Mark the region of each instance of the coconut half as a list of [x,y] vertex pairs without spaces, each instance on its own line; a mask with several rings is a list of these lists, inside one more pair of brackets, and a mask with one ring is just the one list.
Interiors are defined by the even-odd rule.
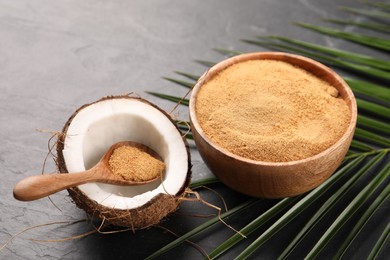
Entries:
[[158,223],[168,214],[176,209],[180,202],[180,198],[189,184],[191,173],[190,155],[187,142],[169,115],[151,103],[141,98],[126,96],[117,96],[113,97],[106,97],[93,103],[82,106],[72,115],[63,128],[63,133],[59,138],[57,147],[58,165],[60,173],[69,173],[83,171],[90,168],[96,164],[111,145],[120,141],[132,141],[144,144],[158,153],[166,164],[166,170],[162,180],[139,186],[121,186],[99,183],[89,183],[68,189],[70,195],[78,207],[83,209],[92,216],[100,218],[108,224],[131,227],[135,229],[144,228]]

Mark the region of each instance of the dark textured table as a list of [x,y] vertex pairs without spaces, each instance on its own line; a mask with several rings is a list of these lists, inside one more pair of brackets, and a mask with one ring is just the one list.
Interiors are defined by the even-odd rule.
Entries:
[[[48,141],[52,134],[61,130],[63,125],[76,108],[105,96],[134,92],[170,112],[174,104],[149,95],[144,91],[154,91],[174,95],[184,95],[187,91],[163,79],[163,77],[175,77],[175,70],[201,75],[206,68],[196,63],[194,59],[218,61],[225,57],[212,48],[223,48],[247,52],[266,50],[245,43],[239,40],[258,36],[276,34],[333,47],[370,54],[375,52],[347,42],[311,32],[293,25],[294,21],[323,25],[323,18],[348,18],[357,19],[355,15],[342,12],[337,6],[361,6],[360,2],[353,0],[336,1],[280,0],[216,1],[163,0],[143,1],[100,1],[96,0],[76,1],[27,1],[1,0],[0,5],[0,113],[1,119],[0,138],[2,142],[0,149],[0,246],[10,241],[0,252],[0,259],[143,259],[175,238],[171,233],[158,227],[134,233],[130,231],[112,234],[92,234],[84,238],[69,239],[93,230],[89,222],[70,223],[86,218],[85,213],[73,204],[66,191],[51,196],[52,203],[48,198],[30,202],[19,202],[14,199],[12,193],[13,186],[24,177],[40,173],[48,150]],[[196,214],[215,214],[215,210],[200,204],[185,202],[178,213],[163,222],[162,226],[181,234],[203,222]],[[194,242],[205,251],[210,251],[234,232],[220,224],[212,232],[196,237]],[[298,231],[293,227],[309,216],[294,221],[283,233],[270,240],[258,256],[264,258],[275,258],[285,244],[283,238]],[[163,258],[180,259],[199,259],[203,257],[198,250],[186,243],[165,254]],[[191,143],[193,160],[193,180],[211,175]],[[247,198],[221,185],[217,185],[213,188],[225,198],[230,208]],[[204,198],[216,205],[223,207],[220,198],[207,190],[201,193]],[[261,210],[260,206],[258,212],[248,212],[233,223],[238,228],[253,214],[258,214]],[[51,157],[46,164],[45,172],[55,171],[55,166]],[[244,248],[245,244],[227,254],[225,258],[231,258]],[[176,111],[177,116],[187,119],[188,112],[184,108]],[[364,256],[364,243],[353,256],[357,259]],[[355,31],[354,26],[339,26],[342,30]],[[8,239],[24,230],[11,241]],[[62,239],[67,240],[60,242],[47,242]],[[380,230],[372,230],[376,235]],[[367,239],[372,238],[368,232]]]

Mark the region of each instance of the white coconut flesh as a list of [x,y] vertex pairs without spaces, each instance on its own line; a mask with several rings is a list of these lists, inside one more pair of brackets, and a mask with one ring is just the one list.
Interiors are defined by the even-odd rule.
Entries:
[[160,155],[167,167],[162,181],[139,186],[121,186],[99,183],[89,183],[78,186],[79,190],[83,192],[86,196],[100,204],[107,207],[124,210],[137,208],[145,204],[160,193],[167,193],[175,196],[186,181],[188,169],[188,156],[185,144],[180,133],[168,117],[156,108],[137,99],[114,99],[103,100],[92,104],[80,110],[72,120],[68,128],[65,136],[63,153],[65,164],[69,173],[83,171],[90,168],[96,164],[111,145],[117,142],[127,140],[141,143],[148,146]]

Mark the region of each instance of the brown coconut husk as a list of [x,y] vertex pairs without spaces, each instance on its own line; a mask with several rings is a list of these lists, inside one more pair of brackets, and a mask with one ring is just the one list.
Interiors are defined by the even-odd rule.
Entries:
[[[142,206],[134,209],[124,210],[106,207],[91,199],[76,187],[70,188],[68,190],[70,196],[78,207],[84,210],[93,218],[101,219],[105,224],[118,226],[129,227],[134,230],[146,228],[158,224],[169,214],[173,212],[177,209],[185,194],[186,189],[189,185],[191,178],[191,163],[188,141],[183,137],[183,142],[185,143],[188,159],[188,169],[186,181],[184,183],[177,194],[172,195],[166,194],[159,194]],[[144,99],[127,95],[121,96],[108,96],[89,104],[84,105],[77,109],[68,120],[63,127],[62,134],[58,136],[56,152],[57,150],[57,166],[60,173],[68,173],[64,157],[62,152],[64,148],[64,142],[68,128],[75,116],[83,109],[98,102],[99,102],[109,99],[135,99],[138,101],[143,102],[157,109],[169,119],[175,126],[177,130],[181,134],[179,129],[170,115],[155,105]]]

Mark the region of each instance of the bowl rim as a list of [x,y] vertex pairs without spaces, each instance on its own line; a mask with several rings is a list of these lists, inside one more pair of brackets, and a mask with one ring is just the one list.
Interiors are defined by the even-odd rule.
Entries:
[[[330,153],[335,150],[345,142],[355,131],[357,119],[357,106],[355,97],[351,89],[344,79],[333,70],[321,63],[305,56],[283,52],[251,52],[234,56],[221,61],[210,68],[201,76],[193,87],[189,103],[189,112],[191,123],[191,127],[196,129],[196,130],[201,137],[207,144],[231,158],[251,164],[266,166],[290,166],[314,161]],[[303,159],[283,162],[274,162],[253,160],[235,154],[220,146],[207,137],[198,121],[196,114],[196,103],[197,95],[202,85],[212,78],[219,72],[236,63],[248,61],[251,60],[280,60],[299,67],[311,73],[317,77],[320,77],[305,68],[291,62],[296,61],[303,62],[303,64],[314,66],[326,75],[331,77],[340,83],[340,88],[343,88],[345,92],[345,97],[342,98],[346,100],[351,111],[351,116],[349,124],[343,135],[339,139],[338,141],[326,149],[319,153]]]

